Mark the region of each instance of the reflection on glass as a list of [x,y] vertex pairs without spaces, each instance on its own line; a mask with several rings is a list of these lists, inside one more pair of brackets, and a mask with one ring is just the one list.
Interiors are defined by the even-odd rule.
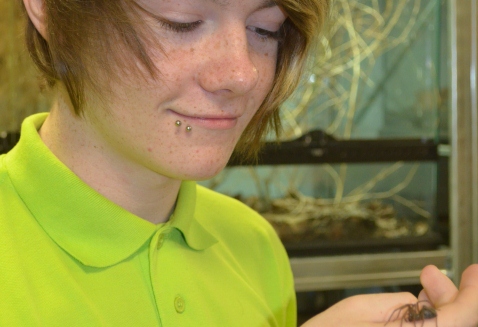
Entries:
[[443,60],[440,49],[442,42],[442,1],[404,0],[378,1],[367,0],[339,0],[334,2],[335,9],[330,30],[322,39],[321,44],[310,66],[310,70],[298,91],[283,107],[283,117],[285,130],[284,139],[295,138],[312,129],[321,129],[339,139],[393,137],[422,137],[433,138],[436,134],[440,107],[443,103],[447,91],[440,86],[440,77]]

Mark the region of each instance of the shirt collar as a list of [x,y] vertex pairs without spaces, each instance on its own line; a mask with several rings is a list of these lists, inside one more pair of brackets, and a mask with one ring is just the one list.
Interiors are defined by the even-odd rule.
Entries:
[[191,181],[183,181],[181,185],[176,207],[170,221],[172,226],[180,230],[189,246],[196,250],[202,250],[211,246],[217,242],[216,238],[207,231],[195,216],[196,199],[197,199],[196,193],[197,187],[196,183]]
[[[46,233],[63,249],[85,265],[100,267],[111,266],[129,257],[135,252],[155,233],[159,226],[138,217],[105,198],[86,184],[53,155],[42,141],[37,131],[46,119],[47,114],[36,114],[26,119],[22,125],[21,136],[18,145],[5,156],[5,163],[12,182],[23,201]],[[195,218],[196,182],[182,182],[177,203],[172,219],[167,223],[180,230],[189,246],[196,250],[203,250],[217,241]]]

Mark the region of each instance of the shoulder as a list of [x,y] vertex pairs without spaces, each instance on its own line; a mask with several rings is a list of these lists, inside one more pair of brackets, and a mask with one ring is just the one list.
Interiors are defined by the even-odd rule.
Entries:
[[5,210],[12,205],[11,200],[11,196],[16,195],[12,186],[10,178],[7,170],[5,164],[5,155],[0,155],[0,213]]
[[238,200],[226,195],[217,192],[200,185],[197,185],[197,205],[200,207],[205,206],[209,209],[211,209],[218,213],[226,213],[226,212],[234,214],[237,211],[233,211],[230,209],[236,210],[240,212],[240,214],[249,214],[259,216],[259,214],[249,207]]
[[253,264],[257,266],[257,260],[263,260],[264,265],[274,266],[279,265],[288,265],[288,260],[287,255],[282,243],[277,234],[269,222],[258,213],[243,203],[235,199],[208,189],[198,185],[195,218],[219,241],[221,248],[226,249],[235,256],[244,260],[253,260]]
[[196,208],[197,218],[209,225],[218,225],[227,228],[234,228],[236,232],[244,231],[248,233],[254,231],[257,233],[263,233],[265,237],[271,237],[275,238],[276,234],[271,225],[257,212],[238,200],[223,194],[211,190],[197,184],[197,197]]
[[278,321],[289,321],[283,325],[295,325],[295,299],[292,273],[288,257],[284,247],[277,234],[269,222],[258,213],[243,203],[235,199],[197,185],[196,217],[217,240],[219,244],[213,247],[217,253],[220,253],[223,261],[229,258],[229,265],[237,267],[236,273],[241,274],[259,294],[263,295],[276,313]]

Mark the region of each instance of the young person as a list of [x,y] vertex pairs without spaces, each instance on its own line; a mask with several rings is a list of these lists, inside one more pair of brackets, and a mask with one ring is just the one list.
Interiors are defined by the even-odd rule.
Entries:
[[[58,97],[49,114],[34,115],[23,122],[20,143],[0,160],[0,326],[295,326],[296,320],[293,280],[286,254],[275,232],[261,217],[241,203],[196,185],[193,181],[212,177],[224,167],[232,154],[253,157],[257,151],[263,132],[279,127],[277,109],[296,85],[314,36],[322,25],[329,5],[327,0],[119,0],[23,0],[28,20],[27,43],[33,59]],[[478,270],[473,266],[465,274],[460,292],[432,267],[423,272],[425,290],[421,296],[437,307],[441,327],[452,325],[451,311],[470,326],[477,323],[478,296],[469,291],[477,288]],[[347,299],[309,321],[308,326],[382,326],[397,306],[417,300],[410,294],[384,294]],[[390,326],[402,325],[401,320],[390,322]]]

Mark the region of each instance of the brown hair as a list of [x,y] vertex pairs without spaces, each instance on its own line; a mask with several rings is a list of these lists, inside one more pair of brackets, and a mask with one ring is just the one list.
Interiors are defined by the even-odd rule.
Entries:
[[[48,85],[52,87],[58,80],[64,84],[68,92],[76,114],[81,115],[84,102],[84,91],[86,86],[95,89],[95,73],[99,68],[107,74],[115,73],[113,67],[127,69],[128,61],[127,56],[132,54],[137,57],[151,76],[155,76],[156,72],[155,67],[148,53],[148,40],[141,24],[135,24],[135,14],[139,14],[134,0],[111,1],[98,0],[67,1],[63,0],[43,0],[47,27],[47,42],[28,18],[26,36],[27,47],[33,60],[42,73]],[[298,83],[306,62],[307,55],[324,22],[329,9],[329,0],[276,0],[277,4],[287,13],[288,17],[282,28],[282,35],[279,45],[276,71],[273,86],[259,109],[242,135],[235,149],[235,155],[240,159],[246,160],[255,158],[260,148],[263,135],[271,130],[280,133],[280,122],[278,108],[293,91]],[[113,51],[118,48],[118,43],[129,51]]]
[[261,106],[243,133],[236,147],[234,155],[238,161],[244,161],[256,158],[261,146],[263,136],[269,131],[274,131],[278,136],[281,128],[279,113],[279,106],[292,94],[299,82],[306,64],[307,57],[317,38],[329,11],[329,0],[276,0],[277,4],[287,13],[288,17],[283,26],[283,34],[279,46],[275,77],[273,87],[263,102]]

